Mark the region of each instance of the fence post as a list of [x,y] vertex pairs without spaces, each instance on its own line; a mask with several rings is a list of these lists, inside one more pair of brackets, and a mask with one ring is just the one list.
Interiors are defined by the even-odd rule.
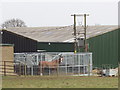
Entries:
[[42,58],[42,54],[41,56],[40,65],[39,63],[40,67],[39,65],[40,70],[40,74],[42,77],[43,73],[42,68],[42,63],[43,59]]
[[67,54],[65,57],[66,60],[65,65],[65,72],[67,76]]
[[4,61],[4,76],[6,76],[6,61]]
[[57,77],[59,74],[59,63],[57,66]]
[[31,74],[33,77],[33,66],[31,66]]
[[25,68],[24,67],[25,70],[25,77],[26,75],[26,61],[24,66]]
[[19,76],[21,76],[21,63],[19,63]]
[[50,65],[48,68],[49,76],[50,74]]
[[90,76],[90,57],[87,58],[89,58],[88,61],[88,76]]
[[78,75],[80,75],[80,59],[81,61],[80,55],[78,55]]
[[38,68],[39,72],[38,70],[39,73],[37,74],[42,75],[40,74],[41,72],[41,67],[40,69],[41,66],[39,64]]

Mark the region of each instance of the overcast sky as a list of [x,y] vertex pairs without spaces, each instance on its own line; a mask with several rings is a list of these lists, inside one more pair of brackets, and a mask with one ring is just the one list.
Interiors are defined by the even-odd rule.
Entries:
[[[27,26],[33,27],[50,26],[65,26],[72,25],[73,23],[73,17],[71,17],[71,14],[77,13],[76,14],[86,13],[91,15],[87,17],[87,24],[90,25],[100,24],[101,25],[117,25],[118,23],[118,2],[98,2],[40,2],[36,1],[28,2],[30,1],[24,2],[15,2],[14,0],[11,2],[7,0],[1,3],[0,4],[1,10],[2,15],[0,17],[2,20],[1,22],[0,20],[0,24],[7,20],[14,18],[18,18],[22,20],[26,23]],[[83,22],[83,17],[79,17],[78,16],[77,21],[78,26],[81,23],[79,22]]]

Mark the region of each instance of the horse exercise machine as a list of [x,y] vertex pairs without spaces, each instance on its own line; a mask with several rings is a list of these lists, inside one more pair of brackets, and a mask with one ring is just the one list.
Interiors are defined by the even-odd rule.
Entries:
[[[21,68],[22,69],[18,71],[21,71],[21,75],[22,73],[23,75],[22,71],[23,72],[27,74],[25,75],[72,75],[77,76],[75,75],[84,76],[88,76],[92,74],[91,71],[92,73],[92,53],[79,53],[75,54],[71,52],[63,53],[62,51],[61,53],[53,52],[36,53],[31,53],[33,52],[29,53],[15,53],[14,55],[14,59],[15,63],[22,63],[21,64]],[[16,64],[16,66],[20,67],[18,64]]]

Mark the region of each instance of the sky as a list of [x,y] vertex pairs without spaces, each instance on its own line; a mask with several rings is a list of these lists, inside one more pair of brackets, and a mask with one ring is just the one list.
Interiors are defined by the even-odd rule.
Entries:
[[[117,25],[118,23],[118,1],[120,0],[99,0],[96,2],[97,0],[92,0],[91,2],[87,0],[79,0],[81,1],[75,0],[66,1],[64,0],[58,0],[58,2],[57,2],[54,0],[48,1],[46,0],[42,1],[38,0],[15,0],[5,0],[0,2],[0,20],[1,18],[0,23],[1,24],[5,21],[13,18],[17,18],[23,20],[29,28],[30,27],[34,27],[53,26],[66,26],[73,25],[73,16],[72,18],[71,14],[89,14],[89,16],[87,18],[87,25]],[[77,25],[79,25],[83,24],[83,17],[77,17]]]

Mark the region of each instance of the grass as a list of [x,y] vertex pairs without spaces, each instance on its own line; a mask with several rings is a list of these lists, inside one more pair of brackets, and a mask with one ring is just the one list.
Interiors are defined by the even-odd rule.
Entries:
[[118,78],[116,77],[88,77],[72,76],[25,76],[27,77],[23,76],[19,77],[20,76],[3,76],[2,81],[2,87],[5,88],[118,88]]

